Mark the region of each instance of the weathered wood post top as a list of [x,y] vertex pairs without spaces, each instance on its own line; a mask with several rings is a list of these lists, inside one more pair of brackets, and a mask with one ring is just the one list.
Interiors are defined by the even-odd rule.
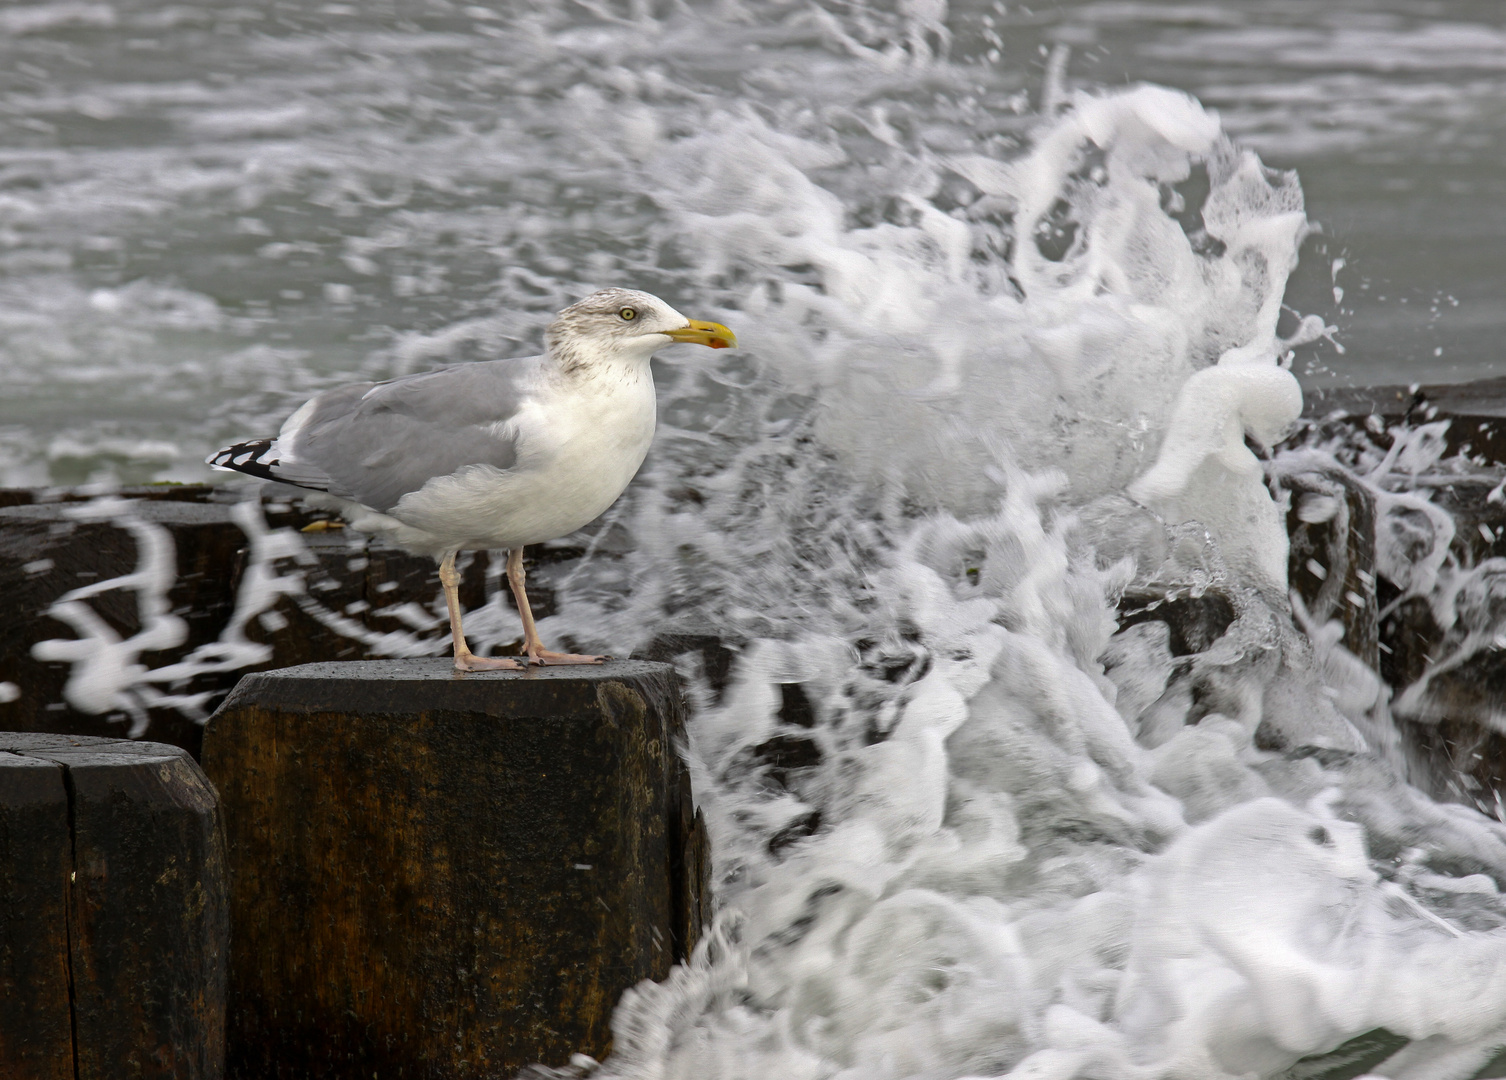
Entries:
[[[456,672],[449,656],[402,659],[311,663],[244,676],[224,705],[228,707],[243,699],[311,713],[334,711],[411,716],[414,706],[477,708],[493,716],[518,716],[517,705],[554,701],[578,701],[614,684],[654,694],[681,693],[677,675],[670,664],[637,660],[611,660],[601,664],[531,668],[525,671]],[[510,684],[500,694],[498,684]]]
[[632,660],[589,666],[457,674],[448,658],[313,664],[246,676],[207,725],[202,763],[222,794],[229,842],[233,910],[227,1072],[235,1077],[370,1077],[475,1078],[505,1075],[536,1060],[560,1066],[576,1051],[601,1056],[610,1046],[610,1014],[621,992],[641,979],[663,977],[694,943],[704,902],[705,854],[677,746],[683,730],[682,685],[669,665]]

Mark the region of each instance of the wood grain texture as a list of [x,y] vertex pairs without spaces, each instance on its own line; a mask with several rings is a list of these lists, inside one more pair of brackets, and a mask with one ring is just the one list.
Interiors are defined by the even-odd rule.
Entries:
[[[72,1032],[65,1065],[31,1075],[0,1056],[0,1075],[76,1077],[80,1080],[215,1080],[223,1074],[228,915],[223,834],[214,790],[185,750],[161,744],[38,733],[0,733],[0,761],[33,761],[34,805],[48,808],[46,827],[15,835],[18,856],[41,869],[42,879],[30,889],[36,910],[58,918],[27,944],[34,968],[42,973],[29,1006],[40,1015],[30,1029],[0,1006],[0,1046],[31,1045],[34,1031],[56,1046],[61,1028]],[[4,939],[26,932],[25,920],[37,921],[24,899],[10,907]],[[8,765],[0,780],[12,818],[25,792],[7,779],[22,775],[22,766]],[[56,994],[56,942],[64,945],[62,999]]]
[[246,677],[208,724],[203,760],[225,803],[233,887],[230,1076],[297,1080],[307,1077],[479,1078],[504,1076],[534,1061],[563,1065],[575,1051],[600,1056],[610,1047],[610,1015],[620,993],[642,979],[663,977],[694,940],[705,899],[704,879],[688,884],[682,875],[704,872],[704,844],[683,835],[696,821],[675,744],[683,724],[681,688],[668,665],[619,661],[599,667],[455,676],[448,659],[312,665]]
[[10,1080],[74,1080],[73,1048],[69,998],[67,900],[71,865],[68,805],[63,768],[52,762],[0,751],[0,1075]]

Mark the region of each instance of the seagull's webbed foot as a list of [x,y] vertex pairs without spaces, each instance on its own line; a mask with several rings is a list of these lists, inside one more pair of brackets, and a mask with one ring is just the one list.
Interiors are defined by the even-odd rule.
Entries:
[[562,653],[552,651],[540,647],[528,649],[527,656],[529,663],[542,666],[549,665],[563,665],[600,664],[609,659],[607,655],[589,655]]
[[454,669],[461,672],[489,670],[524,670],[526,666],[514,657],[485,657],[477,656],[467,651],[463,654],[457,653],[454,658]]

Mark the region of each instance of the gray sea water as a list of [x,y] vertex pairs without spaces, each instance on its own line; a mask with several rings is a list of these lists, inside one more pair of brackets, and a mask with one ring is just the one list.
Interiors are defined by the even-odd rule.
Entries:
[[[649,159],[630,177],[593,147],[593,136],[643,124],[643,138],[685,136],[713,104],[763,115],[870,155],[872,167],[844,175],[840,192],[857,218],[885,213],[885,141],[920,152],[1013,155],[1049,90],[1151,81],[1192,92],[1271,167],[1298,169],[1317,234],[1307,241],[1287,301],[1337,327],[1336,341],[1305,350],[1296,370],[1312,384],[1466,380],[1499,372],[1506,137],[1506,29],[1494,0],[1245,0],[1221,3],[814,2],[704,3],[604,0],[482,5],[430,0],[349,3],[69,1],[0,7],[0,483],[201,478],[203,454],[225,437],[269,428],[313,387],[356,371],[385,374],[460,356],[484,319],[489,348],[531,350],[549,311],[591,286],[627,282],[690,303],[698,290],[681,237],[661,232],[665,191]],[[906,15],[923,15],[925,66],[906,65]]]

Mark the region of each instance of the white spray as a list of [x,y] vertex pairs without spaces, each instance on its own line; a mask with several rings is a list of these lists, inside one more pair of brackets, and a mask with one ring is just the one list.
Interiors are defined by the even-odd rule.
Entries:
[[[702,281],[757,281],[722,298],[760,362],[727,402],[724,373],[683,369],[669,408],[714,417],[706,429],[670,432],[630,518],[632,596],[568,588],[553,630],[620,647],[672,632],[714,633],[738,654],[728,686],[711,685],[695,652],[681,657],[700,704],[689,747],[716,852],[717,928],[687,967],[624,998],[604,1075],[630,1077],[1207,1077],[1269,1075],[1379,1026],[1412,1041],[1386,1076],[1468,1076],[1506,1037],[1506,910],[1490,877],[1450,877],[1449,866],[1506,872],[1502,829],[1471,811],[1436,806],[1401,782],[1366,735],[1386,723],[1374,676],[1354,671],[1336,640],[1299,634],[1286,601],[1286,530],[1247,440],[1271,447],[1302,409],[1275,317],[1306,226],[1298,184],[1228,145],[1214,118],[1181,94],[1145,89],[1077,98],[1028,155],[1010,162],[927,159],[916,171],[959,172],[1010,213],[988,219],[918,207],[905,223],[855,227],[814,175],[840,167],[841,155],[741,118],[668,148],[669,176],[653,192],[699,252]],[[1115,634],[1115,601],[1129,586],[1194,597],[1214,588],[1232,599],[1236,620],[1207,652],[1174,659],[1156,623]],[[1195,168],[1210,182],[1195,229],[1172,197]],[[784,714],[793,683],[810,708],[798,721]],[[1433,548],[1411,572],[1426,590]],[[814,267],[815,281],[790,281],[787,266]]]

